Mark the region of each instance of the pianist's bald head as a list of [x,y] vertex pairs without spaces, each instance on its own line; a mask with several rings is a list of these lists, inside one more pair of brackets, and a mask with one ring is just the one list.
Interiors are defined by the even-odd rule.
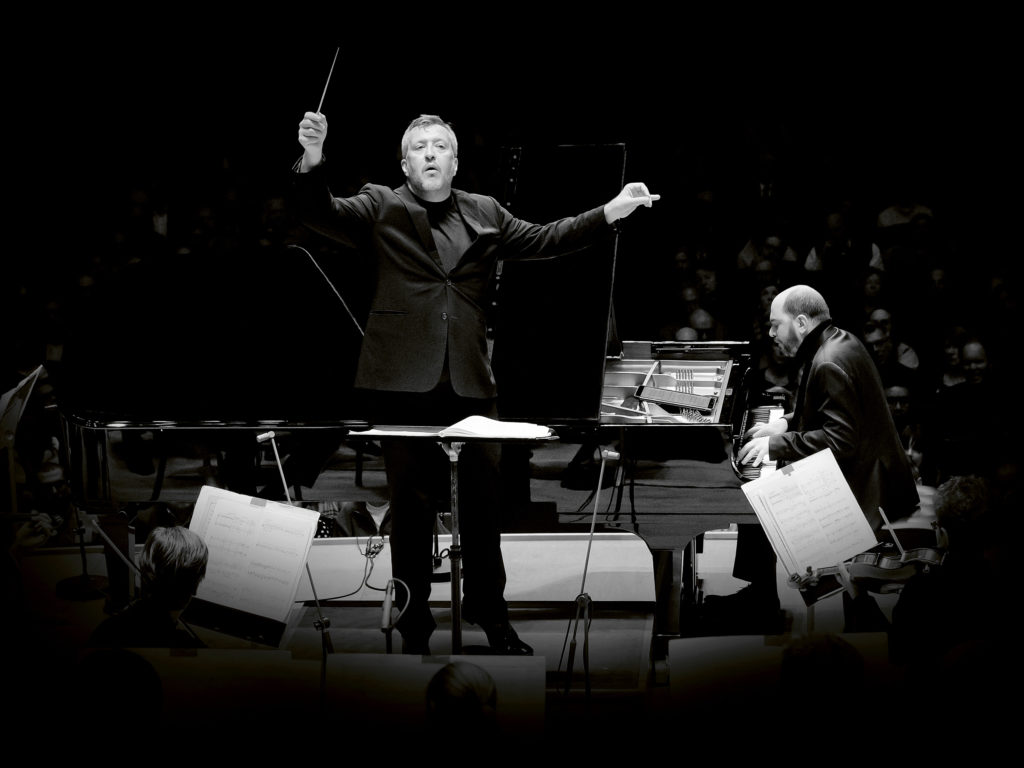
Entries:
[[797,285],[788,288],[779,293],[772,302],[770,312],[770,326],[769,334],[785,356],[795,357],[808,334],[822,323],[830,319],[828,306],[819,292],[807,285]]
[[792,317],[805,315],[810,322],[811,328],[830,318],[830,313],[827,303],[821,294],[811,286],[801,284],[792,286],[782,291],[776,296],[775,300],[786,314]]

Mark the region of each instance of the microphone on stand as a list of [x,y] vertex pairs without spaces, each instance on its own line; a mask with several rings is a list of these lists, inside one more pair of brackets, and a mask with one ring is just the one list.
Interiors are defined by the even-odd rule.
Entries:
[[262,443],[268,440],[270,441],[274,452],[275,458],[280,474],[284,490],[286,500],[288,504],[292,504],[292,502],[287,482],[275,440],[275,434],[272,430],[258,435],[257,434],[256,439],[258,443]]
[[391,616],[394,594],[394,579],[389,579],[386,586],[381,621],[381,631],[388,632],[391,627]]
[[[314,625],[322,634],[322,646],[325,662],[327,653],[333,652],[333,647],[328,630],[330,623],[329,619],[323,616],[309,564],[307,559],[305,567],[310,583],[318,617]],[[257,443],[262,443],[268,440],[271,442],[284,489],[286,499],[288,504],[292,504],[287,482],[275,439],[275,434],[272,430],[256,436]]]

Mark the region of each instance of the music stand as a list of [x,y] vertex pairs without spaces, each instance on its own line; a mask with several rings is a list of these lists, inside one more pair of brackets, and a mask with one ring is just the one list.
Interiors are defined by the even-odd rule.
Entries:
[[537,425],[530,425],[517,422],[502,422],[480,417],[480,421],[487,430],[473,434],[456,429],[462,422],[451,427],[423,426],[381,426],[368,430],[350,433],[349,438],[364,439],[399,438],[404,439],[428,439],[436,441],[449,458],[450,475],[451,539],[449,554],[451,565],[451,593],[452,655],[462,654],[461,623],[461,551],[458,501],[459,455],[466,442],[534,442],[558,439],[551,429],[546,435],[526,434],[530,427],[537,428]]
[[7,453],[7,471],[9,490],[10,512],[13,516],[17,511],[17,486],[15,464],[15,444],[17,429],[34,386],[44,369],[40,364],[14,387],[0,396],[0,440],[2,440],[2,449]]

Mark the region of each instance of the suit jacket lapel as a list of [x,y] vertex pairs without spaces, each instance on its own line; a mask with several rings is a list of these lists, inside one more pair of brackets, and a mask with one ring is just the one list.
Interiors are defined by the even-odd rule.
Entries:
[[435,264],[444,271],[443,266],[434,241],[426,211],[418,202],[407,186],[403,184],[394,190],[406,209],[421,241],[428,255]]
[[479,219],[479,212],[477,204],[469,195],[457,190],[453,190],[457,209],[462,219],[466,225],[470,235],[471,242],[475,243],[480,231],[484,228]]

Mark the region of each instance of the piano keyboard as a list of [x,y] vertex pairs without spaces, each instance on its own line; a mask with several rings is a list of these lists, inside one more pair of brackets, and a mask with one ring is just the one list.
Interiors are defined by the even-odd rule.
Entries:
[[[739,434],[740,441],[737,445],[737,454],[739,447],[747,442],[746,433],[751,427],[761,424],[771,423],[782,417],[785,410],[779,406],[760,406],[752,409],[744,415]],[[746,482],[771,473],[776,470],[776,461],[764,461],[761,465],[740,464],[734,460],[736,470],[742,482]]]

